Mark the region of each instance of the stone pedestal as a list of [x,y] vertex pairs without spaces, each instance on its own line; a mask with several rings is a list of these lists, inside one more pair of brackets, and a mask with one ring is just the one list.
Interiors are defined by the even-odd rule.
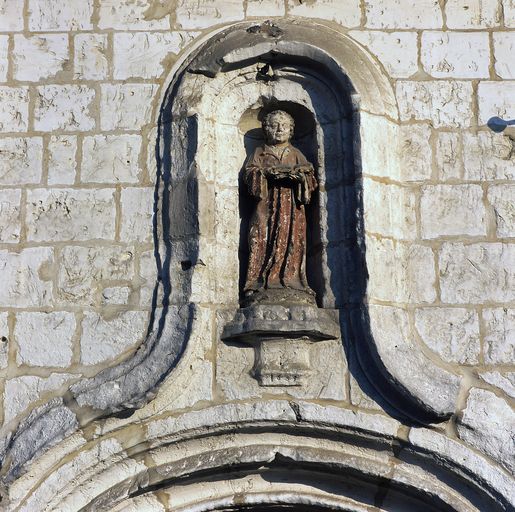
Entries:
[[243,342],[254,347],[255,359],[253,375],[261,386],[301,386],[311,374],[310,350],[313,344],[319,341],[339,338],[340,332],[339,326],[330,312],[310,305],[300,305],[282,306],[261,304],[247,307],[239,310],[232,321],[225,325],[222,335],[222,340]]

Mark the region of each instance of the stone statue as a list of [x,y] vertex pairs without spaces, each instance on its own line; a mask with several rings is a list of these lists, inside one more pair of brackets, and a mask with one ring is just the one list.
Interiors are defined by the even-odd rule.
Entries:
[[244,291],[246,304],[260,303],[267,304],[290,303],[307,303],[314,304],[314,293],[307,284],[305,267],[306,253],[306,220],[305,207],[310,201],[317,184],[313,166],[300,151],[290,143],[294,129],[294,119],[287,113],[279,109],[266,115],[262,125],[266,141],[264,145],[257,148],[247,162],[244,171],[244,179],[249,191],[258,201],[250,223],[248,240],[250,251],[246,281]]

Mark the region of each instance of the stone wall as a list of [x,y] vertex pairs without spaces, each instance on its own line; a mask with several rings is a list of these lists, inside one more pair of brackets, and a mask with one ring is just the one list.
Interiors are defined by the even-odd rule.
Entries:
[[[362,141],[364,165],[364,211],[369,260],[370,304],[385,309],[383,331],[412,330],[417,350],[464,379],[454,417],[438,428],[452,439],[467,443],[509,470],[514,468],[509,455],[514,419],[508,400],[515,396],[515,126],[496,134],[487,124],[492,117],[515,119],[515,1],[507,0],[0,0],[0,379],[2,436],[7,436],[35,408],[64,393],[73,384],[127,358],[146,339],[157,281],[153,216],[155,205],[157,120],[172,67],[212,30],[238,21],[286,18],[299,25],[305,19],[326,21],[364,47],[388,76],[400,111],[400,136],[393,147],[383,120],[368,120],[384,136],[385,148],[372,148]],[[186,388],[169,384],[163,401],[182,409],[203,403],[216,404],[246,395],[231,392],[227,366],[217,369],[217,341],[204,339],[189,355],[193,370],[185,376]],[[317,399],[326,399],[344,409],[361,409],[387,415],[346,369],[338,390],[320,390]],[[389,318],[388,308],[407,304],[402,317]],[[393,151],[402,164],[393,176],[388,159]]]

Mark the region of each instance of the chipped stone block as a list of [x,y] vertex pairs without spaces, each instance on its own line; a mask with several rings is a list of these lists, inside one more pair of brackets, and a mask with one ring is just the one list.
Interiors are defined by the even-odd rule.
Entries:
[[431,178],[432,170],[432,156],[430,139],[431,135],[431,129],[429,125],[425,124],[415,124],[417,125],[400,126],[400,139],[399,137],[402,174],[403,181],[414,181],[427,180]]
[[140,311],[128,311],[118,314],[112,318],[105,318],[94,312],[86,312],[82,324],[82,334],[80,342],[81,350],[81,363],[89,365],[103,363],[117,357],[143,340],[146,332],[148,317],[148,312]]
[[495,33],[493,34],[495,69],[498,76],[504,79],[515,79],[515,67],[513,63],[513,56],[515,53],[515,32],[505,32],[503,33]]
[[421,60],[425,71],[434,78],[488,78],[490,57],[489,38],[487,33],[432,32],[428,30],[422,34]]
[[423,81],[419,82],[409,81],[398,81],[396,88],[401,120],[406,121],[412,120],[432,122],[434,127],[458,127],[462,128],[470,126],[473,120],[472,97],[472,83],[463,81]]
[[463,173],[463,151],[461,135],[455,132],[437,132],[436,136],[435,153],[435,158],[438,178],[442,181],[462,179]]
[[68,38],[67,34],[47,34],[43,35],[33,35],[29,37],[22,35],[14,35],[13,67],[14,76],[15,80],[37,82],[52,77],[64,70],[69,61],[69,57]]
[[390,76],[398,78],[407,78],[418,71],[418,61],[417,34],[414,32],[393,32],[389,33],[374,31],[352,31],[347,34],[369,49],[372,54],[374,54],[383,65]]
[[68,185],[75,183],[76,168],[77,137],[72,135],[60,135],[51,137],[48,146],[48,185]]
[[27,87],[14,87],[0,86],[0,132],[23,132],[27,131],[28,125],[28,110],[29,96]]
[[480,304],[486,301],[501,302],[508,302],[515,299],[515,267],[513,263],[515,259],[515,244],[490,243],[484,242],[467,245],[460,243],[446,243],[442,245],[439,257],[441,296],[442,302],[452,304],[460,304],[465,303]]
[[246,16],[249,17],[254,17],[252,16],[260,17],[264,15],[269,16],[283,16],[285,13],[285,9],[284,0],[248,0],[247,3]]
[[91,21],[93,13],[93,4],[94,0],[87,0],[60,2],[55,2],[55,0],[30,0],[29,5],[29,30],[38,32],[41,31],[60,31],[89,30],[93,28]]
[[35,307],[48,306],[52,303],[53,295],[52,277],[51,273],[54,262],[53,248],[47,247],[36,247],[34,248],[27,248],[15,253],[4,250],[0,251],[0,271],[3,281],[0,287],[0,307]]
[[449,0],[445,3],[446,23],[448,28],[453,29],[468,29],[491,28],[499,25],[500,19],[500,6],[498,0]]
[[134,254],[133,249],[124,245],[102,246],[66,246],[60,252],[57,280],[57,295],[61,303],[68,304],[89,305],[93,306],[99,304],[99,296],[104,287],[117,284],[121,281],[131,281],[134,276]]
[[102,130],[111,130],[120,129],[139,130],[151,121],[151,117],[154,97],[157,91],[157,85],[147,84],[103,84],[101,87],[101,93],[100,122]]
[[152,0],[125,0],[121,2],[118,0],[102,0],[99,6],[99,18],[98,25],[100,29],[135,30],[169,30],[170,26],[169,17],[165,15],[159,18],[152,16],[151,10]]
[[38,184],[41,180],[43,152],[43,142],[41,137],[31,137],[27,138],[0,138],[0,185]]
[[16,359],[18,365],[40,366],[47,367],[66,367],[71,364],[73,353],[73,338],[76,326],[75,317],[73,313],[59,311],[50,313],[38,312],[17,312],[14,333],[14,338],[18,347]]
[[177,6],[176,11],[176,20],[178,25],[183,29],[189,30],[192,29],[201,29],[220,24],[242,20],[244,16],[243,3],[239,0],[205,0],[201,3],[195,0],[181,0]]
[[95,122],[90,108],[95,96],[95,91],[91,88],[87,86],[75,85],[46,85],[37,88],[36,100],[34,118],[34,126],[36,130],[47,131],[58,130],[73,131],[77,130],[82,131],[86,131],[94,128]]
[[17,189],[8,189],[4,190],[0,190],[0,243],[18,243],[20,238],[21,217],[20,219],[21,207],[20,201],[21,199],[21,190]]
[[489,187],[487,195],[489,203],[491,204],[494,211],[496,224],[496,233],[498,237],[515,237],[515,184],[503,184],[501,185],[493,185]]
[[80,80],[101,80],[107,78],[109,62],[107,52],[107,34],[77,34],[74,39],[74,78]]
[[155,33],[139,32],[135,33],[120,33],[114,35],[114,52],[113,63],[115,79],[140,78],[156,78],[160,77],[183,47],[194,37],[194,33],[177,32]]
[[441,357],[443,361],[461,364],[475,364],[479,363],[480,345],[479,322],[476,311],[459,308],[423,308],[415,310],[415,326],[423,342]]
[[486,212],[483,200],[483,188],[479,185],[427,185],[422,188],[420,208],[422,238],[426,239],[437,238],[441,236],[449,236],[464,235],[475,236],[486,235]]
[[515,178],[515,143],[508,137],[488,131],[487,132],[469,133],[463,133],[464,178],[468,180],[484,181],[495,180],[509,180]]
[[6,35],[0,35],[0,82],[7,82],[8,62],[8,51],[9,37]]
[[120,234],[121,241],[143,241],[148,242],[152,241],[153,235],[153,229],[152,220],[154,204],[154,190],[151,186],[144,188],[128,188],[122,189],[121,198],[122,218]]
[[20,12],[20,4],[11,0],[0,0],[0,31],[22,31],[24,27],[24,19]]
[[496,387],[506,393],[510,398],[515,398],[515,372],[508,372],[503,374],[500,372],[494,371],[479,374],[479,377],[484,381],[491,385]]
[[7,367],[9,362],[9,347],[10,339],[8,321],[8,312],[0,312],[0,369],[3,369]]
[[512,364],[515,359],[515,309],[503,308],[489,308],[483,310],[484,336],[484,356],[486,364]]
[[366,26],[370,28],[383,28],[422,29],[441,28],[443,23],[442,18],[442,14],[438,0],[389,0],[386,2],[383,0],[366,0],[365,4],[366,22]]
[[289,15],[313,18],[320,18],[327,20],[334,21],[346,27],[355,27],[360,25],[361,17],[361,10],[359,0],[354,0],[346,1],[343,7],[340,0],[319,0],[315,2],[307,2],[299,0],[287,0],[287,6]]
[[500,117],[507,120],[515,119],[515,103],[513,99],[515,95],[515,81],[504,81],[480,82],[478,86],[479,125],[485,125],[493,117]]
[[124,287],[109,287],[102,290],[102,294],[101,301],[103,305],[124,305],[128,304],[131,289],[125,285]]
[[84,138],[82,158],[81,179],[83,183],[134,183],[138,182],[139,164],[139,158],[141,146],[141,135],[124,134],[122,135],[101,135],[89,136]]

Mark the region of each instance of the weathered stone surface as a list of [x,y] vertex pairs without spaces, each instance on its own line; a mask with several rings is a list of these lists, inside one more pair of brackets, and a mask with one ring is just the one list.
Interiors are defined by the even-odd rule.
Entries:
[[59,367],[68,367],[71,363],[73,352],[73,338],[76,326],[74,313],[62,312],[43,313],[37,312],[21,312],[16,314],[16,321],[14,333],[14,338],[18,347],[16,360],[18,365],[26,364],[30,366]]
[[504,22],[505,26],[511,28],[515,28],[515,4],[514,0],[503,0],[503,4]]
[[413,120],[422,121],[431,121],[436,128],[443,127],[456,127],[465,128],[471,125],[473,120],[472,99],[472,83],[463,81],[423,81],[419,82],[409,81],[398,81],[396,88],[397,99],[399,103],[400,117],[403,121]]
[[469,394],[466,407],[461,417],[457,423],[458,434],[462,440],[498,461],[513,473],[515,469],[515,462],[513,458],[513,447],[515,427],[515,414],[506,401],[497,397],[494,393],[481,389],[473,388]]
[[107,78],[109,63],[108,61],[107,34],[77,34],[74,39],[74,78],[80,80],[101,80]]
[[139,163],[139,158],[141,147],[141,137],[137,135],[121,134],[123,135],[99,135],[84,137],[81,173],[81,180],[85,183],[134,183],[138,181]]
[[29,99],[27,87],[16,87],[0,86],[0,132],[23,132],[27,131],[28,125],[28,107]]
[[140,265],[138,277],[140,284],[140,306],[147,307],[151,305],[154,291],[157,283],[158,273],[154,251],[144,251],[140,257]]
[[19,31],[23,30],[24,25],[24,21],[23,16],[20,15],[20,11],[19,4],[15,3],[10,0],[0,0],[0,31]]
[[433,32],[427,31],[422,34],[421,60],[425,71],[430,75],[436,78],[489,78],[489,64],[490,58],[489,39],[487,33],[444,32]]
[[417,72],[418,66],[417,34],[414,32],[389,32],[389,33],[377,31],[350,31],[349,35],[366,47],[376,56],[385,67],[390,76],[398,78],[407,78]]
[[82,0],[79,2],[56,2],[53,0],[30,0],[29,9],[29,29],[36,32],[43,31],[53,31],[88,30],[93,29],[91,20],[93,13],[93,6],[94,0]]
[[170,30],[170,23],[168,17],[155,18],[148,15],[151,5],[151,0],[127,0],[121,3],[117,0],[102,0],[99,7],[99,20],[98,25],[100,29],[133,30]]
[[461,137],[460,133],[452,132],[440,132],[436,134],[435,156],[438,178],[443,181],[461,179],[463,175],[463,151]]
[[515,92],[515,81],[506,81],[483,81],[479,83],[478,88],[479,125],[485,125],[490,118],[497,116],[507,120],[515,119],[515,106],[513,99]]
[[96,246],[85,247],[73,246],[64,247],[60,252],[57,286],[57,295],[62,304],[98,305],[100,291],[107,284],[111,285],[120,281],[128,283],[134,276],[134,258],[133,249],[123,245],[104,247]]
[[78,130],[82,131],[86,131],[91,129],[96,125],[90,109],[95,96],[95,90],[87,86],[77,85],[46,85],[37,88],[35,110],[34,126],[36,130],[47,131],[59,130],[72,131]]
[[439,355],[443,361],[453,362],[461,364],[475,364],[479,363],[480,345],[479,322],[477,313],[472,310],[457,308],[423,308],[415,310],[415,325],[422,340],[428,347]]
[[421,0],[415,2],[414,0],[391,0],[387,2],[383,0],[368,0],[365,4],[366,22],[366,26],[372,28],[383,28],[390,29],[394,28],[411,29],[421,29],[440,28],[442,25],[442,15],[438,0]]
[[137,343],[143,340],[146,332],[148,316],[148,312],[142,311],[127,311],[118,314],[112,318],[104,318],[100,314],[86,311],[82,323],[82,335],[80,341],[80,353],[81,363],[89,365],[108,361],[135,347]]
[[131,289],[126,286],[121,287],[108,287],[103,289],[101,294],[103,298],[101,299],[102,305],[124,305],[128,304]]
[[8,62],[8,53],[9,37],[6,35],[0,35],[0,82],[7,82]]
[[121,198],[122,218],[120,237],[121,241],[141,241],[150,242],[153,238],[153,229],[152,222],[154,203],[154,187],[146,187],[144,188],[126,188],[122,190]]
[[4,190],[0,190],[0,243],[17,243],[20,239],[21,217],[20,219],[21,207],[20,203],[21,195],[21,190],[17,189],[8,189]]
[[53,297],[51,277],[50,272],[54,262],[53,249],[49,247],[25,248],[17,253],[4,250],[0,251],[0,270],[3,281],[0,287],[0,306],[7,307],[35,307],[50,306]]
[[297,0],[287,0],[287,9],[289,15],[298,16],[302,16],[312,18],[321,18],[327,20],[334,21],[346,27],[355,27],[360,25],[361,17],[360,0],[350,0],[345,3],[345,7],[343,9],[340,0],[319,0],[316,2],[300,2]]
[[484,338],[484,357],[487,364],[499,365],[506,364],[512,364],[515,359],[515,309],[507,308],[488,308],[483,310]]
[[512,57],[515,52],[515,34],[512,32],[508,32],[504,33],[493,33],[495,65],[495,69],[498,76],[505,79],[515,79],[515,71]]
[[510,398],[515,398],[515,372],[509,372],[502,374],[501,372],[492,371],[488,372],[480,373],[479,377],[486,382],[500,389],[506,393]]
[[285,14],[285,5],[283,0],[248,0],[247,4],[246,13],[247,18],[252,16],[261,17],[265,12],[267,16],[281,16]]
[[9,138],[0,138],[0,183],[3,185],[35,184],[40,182],[42,173],[43,147],[42,137],[16,138],[7,137]]
[[37,82],[54,76],[65,68],[70,58],[68,44],[68,38],[66,34],[48,34],[46,35],[36,35],[28,37],[21,35],[14,35],[14,51],[13,56],[14,76],[16,80],[25,81]]
[[72,135],[60,135],[51,137],[48,144],[48,185],[69,185],[75,183],[76,169],[77,137]]
[[452,304],[470,303],[479,304],[485,301],[501,302],[508,302],[515,299],[515,268],[513,264],[515,257],[515,244],[490,243],[486,242],[467,245],[460,243],[446,243],[442,245],[439,258],[441,293],[442,302]]
[[8,322],[8,312],[0,312],[0,369],[4,369],[8,366],[9,350],[10,340],[10,336]]
[[451,29],[471,29],[488,28],[498,26],[500,21],[500,6],[498,0],[448,0],[445,5],[446,21],[447,27]]
[[151,121],[151,117],[154,97],[157,91],[157,86],[152,84],[118,84],[114,85],[106,84],[101,85],[101,105],[100,112],[101,118],[100,122],[102,130],[111,130],[120,129],[139,130]]
[[30,220],[29,222],[27,236],[29,240],[38,241],[63,241],[101,239],[115,239],[115,207],[113,199],[114,189],[60,189],[35,189],[27,192],[27,216]]
[[205,0],[200,4],[194,0],[181,0],[176,9],[176,19],[181,28],[189,30],[192,29],[202,29],[212,25],[215,25],[237,21],[243,19],[244,14],[242,1],[238,0],[224,0],[220,1],[214,0]]
[[428,239],[444,236],[467,235],[473,236],[486,235],[486,213],[483,201],[483,191],[481,186],[477,185],[427,185],[422,188],[420,211],[422,237]]
[[494,211],[496,223],[496,233],[498,237],[515,237],[515,184],[492,185],[490,186],[487,193],[488,200]]
[[408,181],[416,181],[427,180],[431,178],[432,170],[432,154],[430,141],[431,135],[431,127],[427,124],[418,124],[414,125],[405,125],[400,127],[399,141],[400,145],[399,149],[401,161],[401,179]]

